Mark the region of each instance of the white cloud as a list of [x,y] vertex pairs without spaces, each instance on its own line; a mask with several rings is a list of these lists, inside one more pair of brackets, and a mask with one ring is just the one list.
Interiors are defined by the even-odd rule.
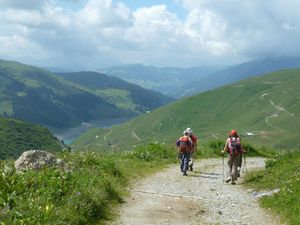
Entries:
[[130,22],[130,16],[131,12],[129,8],[124,5],[123,3],[119,3],[115,5],[113,5],[112,0],[90,0],[83,9],[79,12],[78,17],[79,20],[84,24],[91,26],[109,27],[116,26],[122,26]]
[[[165,4],[148,7],[142,6],[134,10],[129,8],[125,0],[114,1],[108,0],[32,0],[25,1],[15,0],[0,0],[0,57],[21,57],[39,58],[48,57],[50,61],[56,57],[62,61],[78,63],[88,63],[90,58],[94,62],[100,62],[93,67],[105,66],[101,62],[110,63],[118,62],[129,63],[139,62],[146,64],[186,66],[209,63],[230,63],[245,59],[250,59],[258,57],[265,57],[276,54],[295,55],[300,53],[300,46],[298,42],[300,35],[300,17],[298,11],[300,7],[300,0],[276,0],[272,1],[248,0],[241,1],[235,0],[229,0],[225,3],[221,0],[174,0],[182,5],[186,11],[186,17],[178,16],[175,11],[171,12]],[[86,3],[81,9],[63,8],[68,2],[79,3]]]
[[169,42],[173,42],[176,41],[181,32],[182,27],[182,23],[177,19],[176,15],[171,13],[167,11],[167,7],[164,5],[158,5],[153,7],[145,8],[140,8],[133,13],[133,26],[128,29],[124,38],[127,42],[132,43],[138,49],[146,50],[147,49],[159,48],[163,48],[167,47]]
[[40,58],[49,57],[48,53],[35,43],[31,41],[20,36],[14,35],[10,37],[0,36],[0,43],[1,55],[4,56],[9,57],[12,55],[15,57],[25,57],[29,55],[34,55],[37,57],[35,58]]
[[[299,29],[300,21],[300,17],[298,11],[300,7],[300,2],[296,0],[290,0],[286,1],[282,0],[269,1],[251,0],[240,1],[238,0],[223,1],[219,0],[214,1],[204,0],[183,0],[179,1],[189,10],[189,17],[196,11],[206,11],[213,15],[219,22],[212,20],[212,24],[208,21],[202,20],[202,24],[206,24],[208,28],[206,32],[201,32],[204,34],[209,34],[208,39],[214,40],[220,40],[227,45],[227,50],[232,46],[232,50],[237,54],[250,58],[263,57],[267,57],[274,54],[293,55],[300,54],[300,47],[297,43],[300,35]],[[193,26],[194,33],[197,29]],[[220,39],[216,38],[219,34]],[[294,46],[292,49],[288,46]],[[201,24],[200,19],[198,24]]]

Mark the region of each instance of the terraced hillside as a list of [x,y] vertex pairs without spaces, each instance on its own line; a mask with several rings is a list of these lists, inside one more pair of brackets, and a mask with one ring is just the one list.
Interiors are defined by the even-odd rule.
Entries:
[[178,101],[158,109],[121,125],[111,127],[111,129],[93,129],[82,135],[74,144],[74,149],[91,148],[99,149],[112,148],[120,148],[152,141],[163,142],[173,144],[183,130],[187,127],[191,127],[198,136],[200,141],[206,141],[212,139],[217,139],[224,140],[229,130],[236,129],[243,137],[244,142],[256,144],[261,144],[278,148],[285,147],[299,147],[300,128],[300,96],[300,69],[291,69],[277,72],[245,80]]

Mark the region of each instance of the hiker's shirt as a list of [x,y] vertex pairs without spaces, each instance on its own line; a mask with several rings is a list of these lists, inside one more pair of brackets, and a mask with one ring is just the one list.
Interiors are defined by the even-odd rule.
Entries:
[[192,151],[193,151],[197,150],[195,148],[197,144],[197,140],[198,140],[196,136],[195,135],[191,135],[190,137],[192,144]]

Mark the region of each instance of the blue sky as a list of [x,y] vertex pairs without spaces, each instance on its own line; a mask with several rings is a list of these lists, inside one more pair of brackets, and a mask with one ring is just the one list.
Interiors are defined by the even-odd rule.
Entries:
[[276,56],[300,56],[299,40],[300,36],[300,18],[299,14],[300,0],[275,0],[271,1],[251,0],[232,0],[228,1],[216,0],[154,0],[150,1],[124,0],[117,1],[111,0],[0,0],[0,58],[16,60],[27,63],[40,66],[85,69],[93,69],[122,64],[141,63],[146,65],[188,67],[193,66],[224,64],[233,64],[255,59]]
[[[163,4],[167,6],[168,10],[171,10],[169,11],[175,13],[178,17],[182,18],[186,17],[187,13],[187,12],[182,6],[179,1],[173,0],[167,0],[163,1],[159,0],[124,0],[120,2],[124,2],[127,6],[133,10],[137,10],[138,8],[145,7],[150,7],[154,5],[159,5]],[[57,4],[62,7],[67,9],[78,10],[82,9],[84,6],[88,1],[88,0],[67,1],[60,0],[61,1],[57,1]],[[113,0],[113,5],[121,1],[117,1]]]

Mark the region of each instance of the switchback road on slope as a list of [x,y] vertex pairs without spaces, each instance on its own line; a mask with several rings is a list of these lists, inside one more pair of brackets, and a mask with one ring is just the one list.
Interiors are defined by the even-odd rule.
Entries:
[[[206,159],[196,161],[194,171],[189,173],[187,177],[181,175],[179,171],[179,165],[173,165],[164,170],[137,182],[132,186],[130,196],[126,199],[124,204],[120,207],[119,212],[120,217],[115,221],[110,224],[117,225],[164,225],[221,224],[253,224],[258,225],[279,224],[275,218],[259,207],[258,199],[252,190],[244,188],[241,184],[243,181],[243,173],[236,185],[227,184],[222,181],[223,177],[223,173],[222,159]],[[247,166],[248,170],[264,168],[264,159],[260,158],[247,158]]]

